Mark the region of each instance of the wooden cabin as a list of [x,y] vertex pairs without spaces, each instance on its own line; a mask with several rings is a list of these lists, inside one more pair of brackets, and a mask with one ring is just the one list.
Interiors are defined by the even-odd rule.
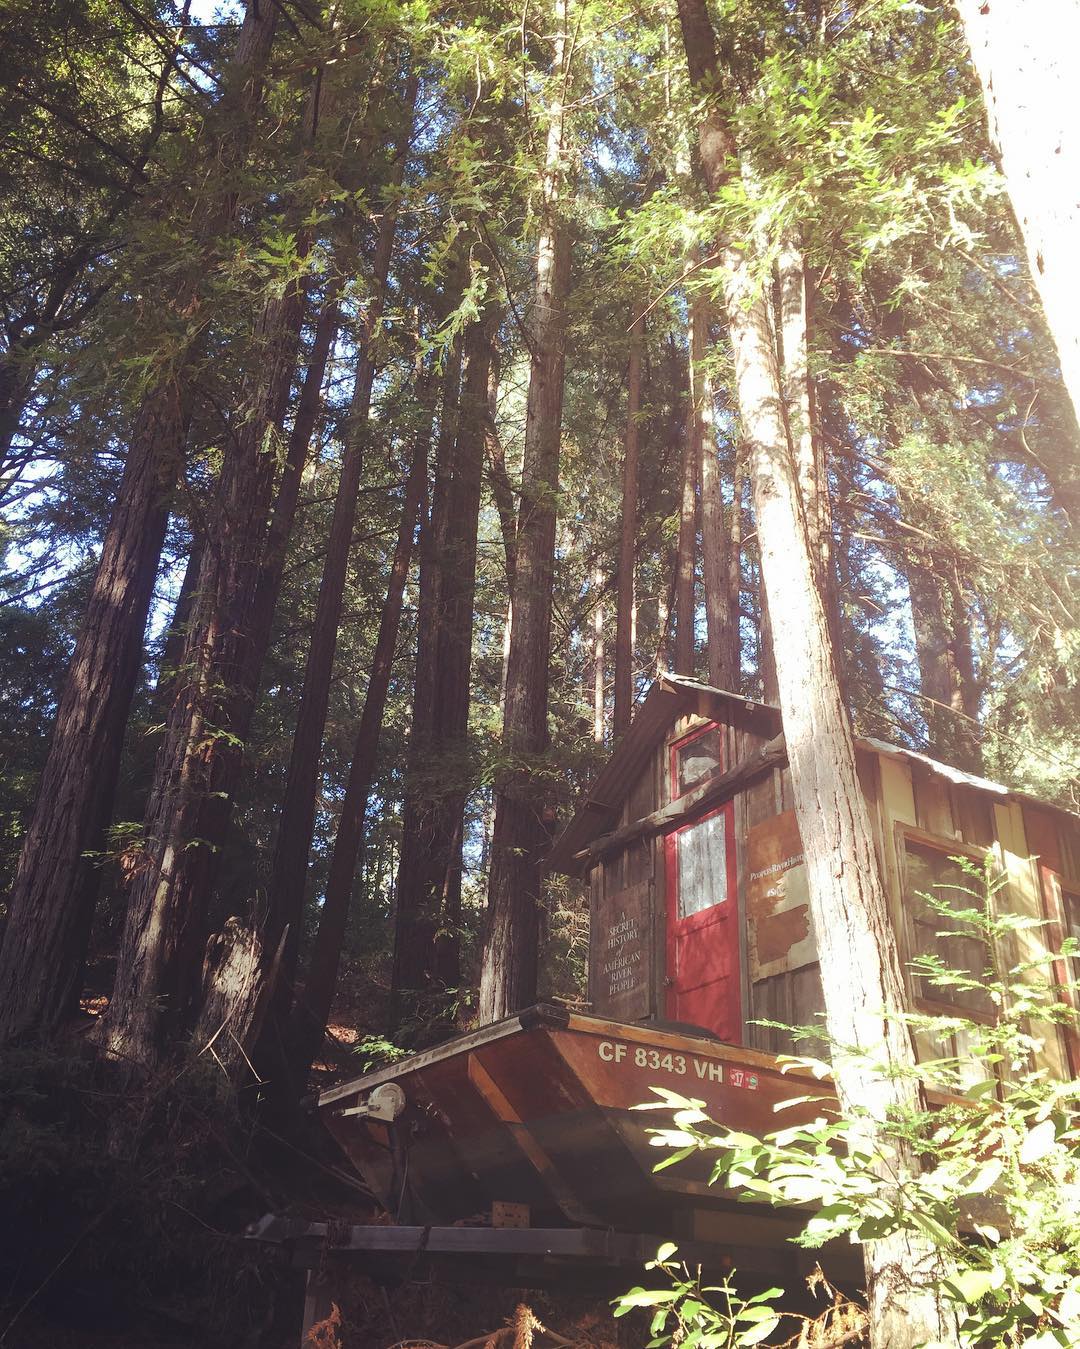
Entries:
[[[348,1250],[520,1254],[550,1261],[588,1255],[606,1232],[597,1258],[610,1263],[616,1240],[648,1245],[650,1232],[722,1252],[744,1269],[771,1268],[797,1257],[786,1241],[796,1216],[736,1204],[736,1196],[708,1186],[709,1159],[692,1157],[657,1174],[648,1129],[658,1118],[634,1109],[658,1087],[703,1100],[714,1119],[756,1132],[773,1128],[775,1104],[829,1088],[782,1074],[776,1056],[790,1047],[784,1030],[754,1023],[812,1024],[824,1005],[779,710],[685,678],[660,678],[551,851],[551,868],[588,881],[591,929],[588,1010],[540,1006],[326,1091],[318,1103],[325,1122],[398,1226],[351,1229]],[[859,739],[857,757],[903,961],[936,948],[954,968],[982,968],[982,949],[964,935],[939,937],[944,920],[918,897],[934,886],[965,881],[952,857],[993,854],[1009,879],[997,902],[1048,923],[1023,933],[1017,959],[1053,950],[1065,934],[1080,935],[1080,817],[889,743]],[[980,993],[936,989],[906,970],[911,1005],[981,1017],[990,1012]],[[1063,1077],[1080,1073],[1078,1044],[1063,1033],[1043,1047],[1046,1066]],[[935,1054],[964,1046],[922,1046]]]
[[[786,1032],[754,1023],[815,1024],[824,1007],[780,711],[689,679],[667,674],[653,685],[631,726],[553,847],[550,868],[589,881],[591,930],[588,998],[594,1015],[641,1024],[683,1023],[709,1031],[728,1043],[777,1054],[791,1048]],[[990,1011],[982,994],[932,988],[907,968],[915,955],[936,950],[955,969],[983,968],[981,947],[968,936],[938,937],[944,920],[918,897],[936,886],[971,883],[952,859],[962,854],[980,862],[989,848],[1009,880],[998,901],[1048,924],[1023,935],[1027,957],[1053,950],[1065,934],[1080,936],[1080,816],[941,763],[919,753],[869,738],[856,740],[858,774],[868,803],[912,1006],[979,1017]],[[1078,1048],[1063,1035],[1045,1048],[1047,1065],[1062,1076],[1080,1074]]]

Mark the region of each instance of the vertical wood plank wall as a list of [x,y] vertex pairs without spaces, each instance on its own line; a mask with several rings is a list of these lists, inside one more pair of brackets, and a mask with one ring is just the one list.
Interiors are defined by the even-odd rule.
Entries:
[[[951,841],[967,849],[993,848],[1009,879],[1003,899],[1015,911],[1052,922],[1050,928],[1025,932],[1013,955],[1031,960],[1055,948],[1064,929],[1059,887],[1080,888],[1080,827],[1065,816],[949,780],[928,766],[862,747],[857,754],[859,776],[867,800],[910,998],[918,991],[907,965],[913,957],[912,925],[904,901],[904,847],[907,836],[944,848]],[[792,1025],[816,1025],[824,1007],[818,965],[808,965],[751,982],[746,943],[747,836],[751,828],[793,807],[789,768],[772,769],[733,795],[744,1029],[744,1044],[772,1053],[790,1052],[794,1041],[785,1031],[753,1023],[762,1020]],[[660,834],[646,841],[639,840],[593,868],[589,878],[591,911],[624,888],[652,879],[652,1016],[665,1019],[666,895],[665,842]],[[749,757],[770,738],[759,727],[752,731],[704,698],[696,713],[679,718],[627,794],[617,823],[621,828],[670,802],[669,746],[707,718],[721,724],[729,767]],[[1049,1071],[1068,1076],[1073,1070],[1064,1037],[1051,1038],[1042,1056]],[[1057,899],[1047,893],[1046,868],[1056,877]],[[805,1052],[820,1052],[822,1045],[803,1043]]]

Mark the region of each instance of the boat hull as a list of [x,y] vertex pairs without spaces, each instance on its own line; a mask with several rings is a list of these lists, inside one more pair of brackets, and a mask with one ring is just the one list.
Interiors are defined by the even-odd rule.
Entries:
[[[731,1238],[736,1196],[708,1184],[713,1158],[699,1153],[656,1174],[654,1167],[665,1153],[652,1144],[649,1130],[671,1124],[669,1112],[634,1109],[659,1099],[655,1087],[702,1102],[712,1120],[758,1134],[836,1106],[827,1088],[806,1075],[784,1074],[773,1057],[694,1034],[607,1021],[554,1008],[539,1007],[325,1092],[319,1101],[321,1117],[382,1204],[397,1222],[444,1223],[480,1221],[496,1202],[528,1206],[530,1222],[662,1231],[702,1240]],[[796,1215],[739,1207],[737,1229],[740,1244],[754,1244],[755,1231],[769,1245],[797,1227]],[[347,1112],[363,1107],[373,1088],[394,1081],[405,1094],[405,1110],[392,1125]],[[806,1095],[819,1098],[776,1115],[777,1105]]]

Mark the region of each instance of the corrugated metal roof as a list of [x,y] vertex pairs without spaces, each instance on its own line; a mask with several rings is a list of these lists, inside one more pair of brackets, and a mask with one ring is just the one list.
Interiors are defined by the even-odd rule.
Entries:
[[856,743],[862,746],[871,748],[879,753],[918,762],[957,785],[965,785],[982,791],[1005,796],[1010,795],[1010,789],[1002,785],[964,771],[936,760],[920,752],[869,737],[859,737]]
[[1072,822],[1080,821],[1080,814],[1060,805],[1019,789],[1014,788],[971,774],[914,750],[872,738],[856,738],[856,744],[879,753],[921,764],[931,771],[956,785],[960,785],[1001,797],[1033,805],[1065,816]]

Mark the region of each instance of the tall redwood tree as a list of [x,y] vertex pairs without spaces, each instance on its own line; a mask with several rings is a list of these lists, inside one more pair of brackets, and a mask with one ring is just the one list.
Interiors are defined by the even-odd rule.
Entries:
[[[865,1057],[835,1056],[834,1073],[842,1110],[862,1124],[868,1143],[891,1109],[921,1104],[911,1072],[916,1064],[911,1035],[899,1019],[905,1009],[903,977],[867,806],[857,775],[852,732],[843,700],[785,412],[780,368],[766,293],[754,275],[755,248],[748,240],[719,239],[724,305],[734,355],[736,398],[747,452],[796,812],[805,853],[811,910],[820,963],[828,1032],[837,1045],[858,1047]],[[958,1345],[956,1318],[940,1289],[940,1260],[928,1242],[898,1234],[863,1246],[872,1339],[882,1349],[911,1349],[927,1343]],[[705,0],[679,0],[679,11],[691,83],[702,102],[698,146],[709,190],[717,194],[739,169],[738,144],[718,98],[724,77]],[[897,1157],[897,1184],[903,1184],[903,1168],[919,1165],[915,1156]]]
[[[202,339],[197,333],[150,385],[134,418],[124,466],[79,635],[61,694],[49,750],[9,903],[9,917],[0,959],[0,1041],[31,1031],[50,1031],[69,1013],[78,994],[98,883],[92,852],[100,849],[112,808],[125,729],[143,656],[143,639],[175,485],[183,468],[185,440],[192,402],[193,365]],[[206,160],[229,186],[225,192],[208,193],[192,225],[195,238],[205,246],[230,228],[238,205],[230,180],[249,152],[277,17],[276,7],[250,0],[219,100],[206,118]],[[198,303],[198,278],[185,279],[173,307],[178,318]]]

